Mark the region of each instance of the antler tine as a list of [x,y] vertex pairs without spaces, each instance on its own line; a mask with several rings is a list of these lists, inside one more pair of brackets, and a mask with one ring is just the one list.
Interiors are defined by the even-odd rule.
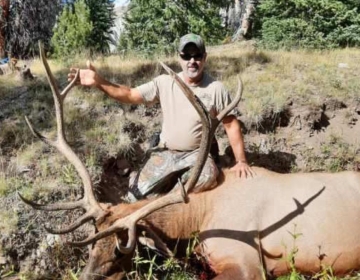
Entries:
[[[19,192],[18,194],[22,201],[29,205],[33,208],[37,210],[50,211],[66,210],[70,210],[81,207],[82,205],[82,201],[78,201],[65,203],[56,203],[49,205],[38,204],[26,199]],[[74,223],[67,227],[65,227],[61,229],[53,229],[45,227],[45,228],[49,233],[56,234],[62,234],[71,232],[80,226],[84,223],[92,219],[93,217],[93,213],[91,212],[86,212],[86,213],[77,219]]]
[[49,145],[54,146],[54,141],[52,141],[46,137],[44,136],[35,129],[32,125],[28,118],[25,115],[25,120],[33,135],[37,137],[42,141]]
[[[120,220],[115,222],[115,224],[105,230],[98,233],[82,241],[76,242],[69,242],[69,244],[76,247],[80,247],[85,246],[91,244],[96,241],[116,233],[124,229],[128,229],[128,241],[126,246],[122,246],[121,244],[117,244],[119,251],[124,254],[129,254],[134,250],[136,242],[136,224],[138,220],[134,220],[131,215],[130,215]],[[122,224],[118,223],[119,221],[123,221]],[[130,218],[131,220],[127,219]]]
[[78,218],[77,219],[77,220],[70,225],[66,227],[64,227],[60,229],[56,229],[45,227],[45,230],[50,233],[53,234],[64,234],[69,233],[73,231],[88,221],[91,221],[89,220],[93,219],[93,214],[91,213],[86,212],[85,214]]
[[[201,117],[203,128],[202,138],[199,150],[199,156],[197,162],[193,168],[190,177],[185,186],[186,193],[189,193],[196,183],[207,158],[209,152],[211,141],[217,126],[221,120],[229,112],[237,105],[241,98],[242,86],[241,80],[239,78],[239,87],[237,95],[233,101],[214,119],[210,117],[201,101],[197,98],[191,90],[171,69],[164,64],[160,62],[165,69],[180,87],[198,112]],[[76,246],[82,246],[90,244],[100,239],[125,229],[129,229],[128,234],[129,239],[126,246],[118,246],[120,251],[124,254],[131,252],[135,246],[136,224],[139,220],[159,209],[172,204],[181,203],[184,201],[183,195],[176,193],[170,193],[146,205],[130,215],[118,220],[110,227],[81,242],[71,243]]]
[[82,201],[79,200],[79,201],[63,203],[55,203],[50,205],[38,204],[25,198],[19,193],[18,194],[19,196],[23,202],[29,205],[34,209],[38,210],[51,211],[66,210],[70,210],[81,207],[82,205]]
[[67,94],[70,90],[75,84],[79,77],[79,70],[77,70],[75,77],[65,88],[60,94],[54,77],[49,66],[44,52],[42,43],[40,41],[39,44],[40,58],[43,64],[47,74],[47,78],[53,93],[54,94],[59,98],[62,100],[64,100]]
[[219,124],[225,116],[232,110],[235,108],[240,101],[242,97],[243,89],[243,84],[241,79],[238,75],[238,87],[237,92],[235,97],[230,104],[221,111],[216,117],[216,119],[218,120]]
[[57,127],[57,137],[55,140],[51,140],[45,137],[35,130],[27,118],[26,121],[34,135],[38,137],[44,142],[56,148],[60,153],[64,155],[67,159],[75,168],[83,182],[84,192],[83,198],[75,202],[58,203],[50,205],[43,205],[37,204],[25,199],[20,194],[20,198],[26,203],[36,209],[48,211],[65,210],[69,210],[81,207],[87,212],[65,230],[50,230],[54,232],[68,232],[79,227],[79,226],[92,218],[96,220],[97,219],[104,216],[107,212],[102,209],[96,200],[93,192],[91,179],[90,175],[85,166],[77,155],[76,155],[67,142],[64,131],[63,104],[66,95],[75,84],[79,76],[79,69],[74,78],[69,84],[60,94],[56,82],[46,59],[45,54],[41,42],[39,42],[40,57],[46,71],[47,78],[51,88],[53,95],[55,107]]

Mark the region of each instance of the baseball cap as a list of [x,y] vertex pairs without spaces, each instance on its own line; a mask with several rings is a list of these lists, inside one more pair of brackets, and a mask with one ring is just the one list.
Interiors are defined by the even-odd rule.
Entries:
[[195,44],[197,48],[202,52],[200,53],[206,53],[205,44],[203,40],[199,35],[190,33],[191,34],[187,34],[180,38],[180,41],[178,50],[179,52],[183,52],[184,49],[187,44],[191,43]]

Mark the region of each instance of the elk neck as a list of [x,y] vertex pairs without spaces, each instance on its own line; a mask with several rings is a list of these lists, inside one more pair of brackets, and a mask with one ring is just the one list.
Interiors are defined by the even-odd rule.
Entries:
[[[201,192],[203,193],[191,194],[189,196],[189,203],[180,203],[167,206],[154,212],[147,216],[144,220],[163,240],[168,240],[189,239],[194,232],[201,231],[207,220],[207,216],[211,214],[210,207],[210,201],[212,198],[211,192]],[[131,204],[121,204],[113,207],[113,215],[112,216],[114,220],[125,216],[132,213],[138,209],[144,206],[152,201],[152,199],[148,199]]]
[[202,229],[206,220],[207,215],[210,215],[209,202],[209,192],[203,192],[205,193],[191,194],[189,197],[190,199],[188,204],[182,203],[170,205],[153,213],[146,218],[146,220],[159,235],[163,235],[164,238],[171,239],[188,239],[193,233]]

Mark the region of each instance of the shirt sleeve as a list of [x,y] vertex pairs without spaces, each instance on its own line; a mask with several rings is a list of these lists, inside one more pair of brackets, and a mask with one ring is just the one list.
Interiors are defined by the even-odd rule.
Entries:
[[[226,106],[228,106],[232,101],[232,99],[229,92],[228,91],[223,84],[222,86],[221,84],[219,94],[217,94],[216,101],[216,109],[218,115]],[[239,116],[239,112],[237,106],[235,108],[230,111],[227,115],[229,116],[232,115],[236,117]]]
[[156,78],[151,81],[147,83],[141,85],[137,87],[137,89],[142,97],[146,105],[151,105],[158,102],[159,100],[159,95],[158,78]]

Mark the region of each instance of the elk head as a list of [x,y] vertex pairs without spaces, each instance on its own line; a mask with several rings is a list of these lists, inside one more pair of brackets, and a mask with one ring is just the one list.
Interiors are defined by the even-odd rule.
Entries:
[[[79,69],[75,77],[63,91],[59,91],[44,54],[43,48],[40,43],[40,56],[46,71],[47,76],[53,95],[55,106],[57,126],[57,136],[55,140],[48,139],[34,129],[27,118],[25,118],[33,134],[46,143],[56,148],[60,153],[64,155],[75,168],[83,183],[84,195],[82,199],[74,202],[57,203],[49,205],[41,205],[28,200],[19,194],[21,199],[35,209],[47,211],[68,210],[82,208],[85,212],[82,216],[69,226],[58,229],[45,228],[49,232],[55,234],[65,234],[73,231],[88,221],[93,221],[95,229],[93,234],[84,240],[68,243],[73,246],[90,246],[90,258],[80,279],[117,279],[121,279],[121,269],[131,262],[131,254],[134,250],[137,238],[137,230],[141,227],[146,228],[141,220],[155,211],[169,205],[188,201],[187,195],[196,184],[209,152],[211,141],[217,126],[220,122],[237,104],[241,100],[242,86],[239,78],[239,86],[237,95],[232,102],[216,118],[210,116],[201,102],[193,93],[189,87],[168,67],[161,63],[165,69],[182,90],[201,117],[203,131],[198,160],[193,168],[189,179],[181,192],[169,194],[152,201],[143,201],[133,204],[121,204],[113,206],[105,206],[97,202],[95,198],[89,172],[79,158],[69,146],[64,132],[63,109],[63,103],[67,94],[77,81],[79,74]],[[169,255],[172,254],[156,234],[147,229],[147,234],[163,252]]]

